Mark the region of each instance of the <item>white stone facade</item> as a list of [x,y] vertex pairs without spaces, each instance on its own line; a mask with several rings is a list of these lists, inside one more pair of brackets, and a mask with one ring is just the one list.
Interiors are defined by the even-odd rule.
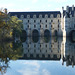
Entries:
[[[58,36],[62,36],[62,31],[61,31],[61,14],[60,11],[54,11],[54,12],[52,12],[51,11],[49,12],[49,11],[48,12],[28,12],[28,14],[26,14],[27,12],[25,12],[25,14],[24,14],[24,12],[22,13],[22,12],[18,12],[16,13],[16,12],[10,12],[10,14],[11,16],[17,16],[19,19],[23,21],[23,28],[27,32],[27,36],[32,36],[32,33],[35,28],[38,31],[40,36],[44,36],[44,32],[45,30],[49,30],[50,33],[50,36],[54,36],[55,35],[55,31],[56,31]],[[18,13],[21,13],[18,15]],[[31,13],[33,13],[33,15]],[[27,15],[25,16],[25,14]],[[40,14],[41,13],[41,14]]]
[[56,40],[58,41],[55,41],[55,38],[51,38],[47,41],[49,42],[45,42],[45,38],[43,37],[39,37],[38,41],[35,43],[34,43],[32,38],[31,37],[27,37],[27,38],[26,42],[23,43],[23,47],[24,51],[23,49],[24,53],[23,51],[24,54],[22,54],[26,56],[22,56],[26,59],[32,59],[30,58],[35,59],[49,59],[56,60],[60,60],[61,56],[61,45],[62,39],[60,38]]
[[62,12],[58,11],[44,11],[40,12],[42,11],[38,12],[10,12],[10,16],[16,16],[20,19],[23,20],[23,29],[27,32],[27,36],[32,36],[32,34],[35,28],[38,32],[40,37],[41,36],[45,36],[44,35],[45,30],[49,30],[50,34],[49,32],[50,36],[55,36],[55,34],[56,32],[58,36],[62,36],[66,37],[67,36],[71,36],[72,29],[73,30],[75,30],[75,9],[74,5],[71,7],[67,6],[65,11],[63,6],[62,8]]
[[67,6],[65,11],[63,7],[62,10],[62,12],[61,23],[63,34],[63,36],[71,36],[71,31],[75,30],[75,9],[74,5],[71,7]]

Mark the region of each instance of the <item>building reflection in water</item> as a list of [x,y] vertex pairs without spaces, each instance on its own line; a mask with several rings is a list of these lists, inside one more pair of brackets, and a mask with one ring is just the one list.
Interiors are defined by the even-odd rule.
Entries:
[[60,61],[58,60],[62,59],[62,64],[63,66],[65,61],[66,62],[66,66],[72,65],[72,68],[75,64],[75,43],[72,41],[71,40],[68,36],[68,38],[62,37],[64,38],[59,37],[61,38],[53,37],[50,38],[46,37],[36,37],[34,38],[28,37],[26,41],[26,42],[23,43],[23,50],[24,48],[23,57],[20,59],[26,59],[30,60],[28,59],[39,60],[55,60]]
[[62,62],[63,66],[65,61],[66,62],[66,66],[68,66],[72,65],[73,68],[75,64],[75,45],[74,41],[69,38],[63,38],[62,45],[61,54],[62,58]]
[[54,37],[49,38],[51,37],[35,37],[33,40],[33,37],[28,37],[26,41],[26,42],[23,43],[23,47],[24,51],[23,54],[24,52],[23,56],[24,54],[23,59],[30,59],[43,60],[60,60],[61,58],[61,46],[62,38],[58,38],[58,40],[56,36],[56,38]]
[[20,43],[19,42],[13,43],[14,42],[10,43],[6,44],[7,43],[0,43],[0,70],[3,74],[3,72],[7,72],[6,71],[9,66],[9,64],[8,64],[10,60],[21,60],[19,59],[26,60],[31,60],[29,59],[34,60],[49,60],[49,61],[51,60],[56,61],[60,61],[62,58],[62,64],[63,66],[65,61],[67,67],[68,66],[72,65],[72,68],[75,64],[75,44],[73,40],[70,40],[70,38],[52,37],[38,37],[34,36],[36,37],[26,37],[28,38],[24,41],[26,42]]

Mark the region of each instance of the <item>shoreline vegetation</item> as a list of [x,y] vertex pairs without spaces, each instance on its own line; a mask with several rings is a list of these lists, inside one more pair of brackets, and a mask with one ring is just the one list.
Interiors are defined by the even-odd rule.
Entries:
[[6,8],[5,9],[1,9],[0,12],[0,42],[3,41],[11,41],[15,39],[15,37],[17,38],[21,38],[19,37],[21,36],[23,27],[22,20],[20,20],[15,16],[10,17],[10,14],[6,13],[8,12]]

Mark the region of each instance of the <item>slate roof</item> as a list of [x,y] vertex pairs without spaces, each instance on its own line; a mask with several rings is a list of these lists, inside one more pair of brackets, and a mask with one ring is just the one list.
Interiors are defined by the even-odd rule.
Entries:
[[21,16],[22,15],[24,15],[24,19],[25,17],[26,19],[27,15],[30,15],[30,18],[33,18],[33,14],[34,16],[35,14],[38,19],[40,14],[41,16],[42,14],[43,19],[47,13],[49,19],[50,17],[50,16],[52,13],[55,19],[59,13],[60,15],[61,17],[61,15],[60,11],[41,11],[39,12],[9,12],[10,16],[15,16],[16,14],[19,19]]
[[63,15],[64,17],[66,13],[68,18],[69,17],[70,17],[71,14],[73,18],[74,16],[75,8],[74,6],[74,10],[73,12],[72,7],[69,7],[69,12],[66,12],[66,10],[63,11]]

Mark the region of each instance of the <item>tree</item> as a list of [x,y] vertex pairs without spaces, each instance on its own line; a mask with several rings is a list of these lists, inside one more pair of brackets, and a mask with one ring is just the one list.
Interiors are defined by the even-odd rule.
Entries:
[[12,37],[12,33],[13,33],[13,37],[20,37],[20,34],[22,33],[22,29],[23,23],[22,25],[22,20],[20,20],[16,17],[14,16],[10,17],[8,13],[5,11],[4,13],[1,9],[0,14],[0,38],[4,39],[7,38],[11,38]]

